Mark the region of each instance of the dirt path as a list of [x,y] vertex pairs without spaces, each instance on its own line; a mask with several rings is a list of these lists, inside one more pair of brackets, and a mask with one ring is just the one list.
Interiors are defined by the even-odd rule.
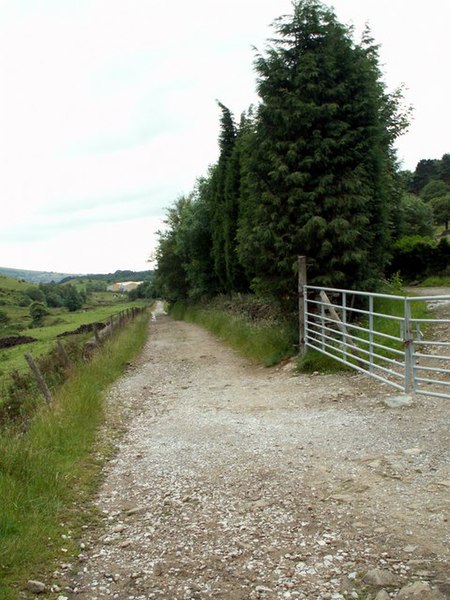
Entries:
[[200,328],[159,314],[151,324],[151,335],[142,355],[110,392],[108,405],[111,413],[119,411],[127,427],[114,459],[107,464],[105,479],[96,501],[101,517],[99,524],[86,527],[79,564],[62,566],[57,576],[65,577],[68,587],[60,592],[59,598],[94,600],[102,598],[180,600],[216,598],[226,600],[295,598],[313,600],[359,598],[360,576],[377,567],[390,579],[392,595],[409,581],[425,579],[442,594],[428,597],[449,597],[449,471],[448,402],[420,396],[409,406],[390,410],[382,399],[393,394],[390,388],[358,375],[332,376],[295,376],[289,365],[279,369],[258,369],[239,357]]

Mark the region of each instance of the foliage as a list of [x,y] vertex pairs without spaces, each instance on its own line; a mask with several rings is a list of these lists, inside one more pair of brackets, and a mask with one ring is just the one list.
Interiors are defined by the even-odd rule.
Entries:
[[38,291],[41,293],[44,300],[49,307],[66,307],[71,312],[78,310],[82,307],[87,298],[86,292],[77,290],[75,286],[71,284],[57,284],[53,283],[45,284],[40,283]]
[[297,360],[297,370],[302,373],[317,374],[322,374],[320,375],[338,373],[351,370],[349,367],[324,354],[315,350],[309,350]]
[[4,310],[0,310],[0,325],[5,326],[3,325],[7,325],[10,321],[10,319],[8,315]]
[[439,178],[439,160],[433,159],[421,159],[418,163],[412,177],[410,188],[411,192],[418,194],[431,180]]
[[447,193],[446,195],[433,198],[430,202],[433,212],[435,222],[440,225],[444,225],[445,231],[447,231],[449,226],[450,216],[450,193]]
[[128,297],[129,301],[133,301],[139,299],[148,299],[155,298],[154,291],[154,287],[153,283],[150,279],[149,281],[145,281],[139,285],[135,289],[128,291]]
[[[0,473],[0,562],[2,566],[0,578],[0,598],[15,598],[18,584],[23,585],[30,575],[42,570],[49,571],[59,551],[61,535],[82,526],[73,510],[73,505],[83,501],[88,490],[96,483],[102,462],[91,457],[105,455],[109,448],[95,447],[96,432],[103,418],[103,399],[105,391],[142,347],[147,335],[146,319],[138,319],[108,344],[104,352],[97,354],[92,363],[80,365],[71,378],[55,396],[54,403],[50,410],[43,408],[31,423],[27,432],[19,436],[10,431],[0,433],[0,454],[2,458]],[[79,550],[67,539],[68,559],[74,557]]]
[[249,198],[243,209],[242,227],[239,232],[239,254],[248,274],[254,277],[257,288],[285,301],[295,302],[295,269],[297,254],[303,254],[313,259],[310,279],[313,283],[331,285],[370,287],[384,267],[389,251],[389,210],[391,191],[392,143],[404,125],[404,117],[399,110],[400,95],[388,96],[381,81],[376,48],[367,34],[359,45],[352,42],[350,30],[338,23],[332,11],[314,0],[294,2],[294,16],[278,20],[275,28],[277,36],[265,56],[259,54],[255,66],[259,75],[258,88],[261,99],[249,161]]
[[401,198],[399,209],[399,218],[398,237],[409,236],[432,236],[434,231],[433,220],[433,208],[418,196],[406,192]]
[[381,78],[376,47],[367,31],[359,45],[353,41],[351,30],[338,22],[334,13],[316,0],[297,0],[293,5],[294,15],[278,19],[275,25],[277,37],[265,53],[257,56],[258,88],[261,102],[255,113],[250,109],[237,125],[230,110],[220,102],[219,158],[190,194],[179,198],[169,211],[165,230],[160,233],[154,291],[172,302],[182,299],[196,300],[216,294],[248,291],[250,283],[253,291],[282,305],[286,314],[291,313],[296,301],[296,274],[297,256],[302,253],[311,259],[310,281],[323,284],[367,287],[374,286],[387,261],[391,247],[391,230],[400,195],[396,187],[393,143],[407,124],[407,111],[403,111],[401,91],[388,95]]
[[45,316],[49,314],[49,312],[43,303],[35,301],[30,305],[30,316],[32,320],[33,325],[37,326],[41,324]]
[[438,197],[444,196],[450,193],[450,186],[442,180],[433,179],[428,182],[420,192],[420,197],[426,202]]
[[26,289],[25,294],[33,301],[39,302],[41,303],[45,302],[45,296],[42,291],[42,290],[37,287],[32,286]]
[[390,273],[399,272],[402,277],[408,281],[412,281],[434,275],[444,274],[449,267],[450,263],[450,244],[444,237],[438,242],[432,238],[417,236],[406,236],[397,241],[394,247],[394,254],[389,269]]
[[427,185],[434,181],[438,181],[440,186],[443,183],[450,185],[450,154],[447,153],[443,155],[441,159],[423,159],[419,161],[414,172],[411,177],[409,183],[409,191],[417,194],[422,193]]
[[450,286],[450,274],[446,276],[434,276],[428,277],[424,280],[420,282],[420,285],[426,287],[446,287]]
[[230,241],[229,237],[230,227],[230,221],[233,217],[226,199],[227,170],[235,145],[237,130],[231,111],[225,106],[219,102],[219,106],[222,112],[220,123],[219,150],[219,160],[212,170],[208,197],[211,222],[211,252],[213,260],[214,271],[223,290],[229,291],[232,285],[227,276],[227,269],[226,265],[227,259],[226,253],[228,252]]

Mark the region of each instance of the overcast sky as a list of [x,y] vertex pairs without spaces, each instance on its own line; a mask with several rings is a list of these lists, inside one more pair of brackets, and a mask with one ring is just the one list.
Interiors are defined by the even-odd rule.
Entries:
[[[238,115],[256,100],[253,45],[262,50],[271,34],[270,23],[278,16],[291,12],[290,0],[0,0],[0,196],[2,211],[0,230],[0,266],[74,273],[103,273],[121,269],[146,270],[166,208],[181,194],[190,192],[195,182],[217,158],[217,141],[220,112],[214,100],[218,99]],[[450,149],[449,88],[447,66],[450,55],[450,2],[442,0],[366,0],[336,0],[332,3],[341,22],[354,24],[358,33],[368,21],[376,42],[381,43],[381,60],[389,90],[404,82],[407,102],[414,106],[414,121],[397,146],[404,167],[412,170],[421,158],[439,158]]]

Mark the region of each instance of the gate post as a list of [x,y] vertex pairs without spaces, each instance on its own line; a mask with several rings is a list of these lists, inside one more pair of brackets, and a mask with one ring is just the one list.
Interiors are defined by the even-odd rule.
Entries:
[[403,340],[405,356],[405,371],[404,390],[406,393],[410,392],[413,386],[413,379],[412,375],[413,367],[413,339],[411,325],[411,305],[407,298],[405,298],[404,311],[405,318],[404,327],[404,340]]
[[305,287],[307,284],[307,265],[305,256],[298,256],[298,301],[299,323],[299,352],[300,356],[304,355],[306,351],[305,337],[306,325],[306,300],[305,296],[306,292]]

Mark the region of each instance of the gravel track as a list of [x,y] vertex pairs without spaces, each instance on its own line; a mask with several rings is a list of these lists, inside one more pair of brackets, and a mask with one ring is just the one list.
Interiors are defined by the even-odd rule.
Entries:
[[[407,583],[418,579],[429,581],[439,598],[449,597],[449,469],[448,402],[421,396],[405,407],[389,410],[382,400],[393,393],[390,388],[361,375],[296,376],[290,364],[270,369],[254,367],[196,325],[171,320],[159,309],[143,353],[111,389],[107,409],[127,426],[114,456],[105,467],[104,481],[95,500],[101,523],[87,527],[77,564],[64,565],[54,574],[67,585],[54,597],[93,600],[100,598],[182,600],[214,598],[232,600],[292,598],[314,600],[361,598],[362,575],[377,567],[392,577],[386,588],[393,598]],[[382,586],[371,588],[374,597]]]

